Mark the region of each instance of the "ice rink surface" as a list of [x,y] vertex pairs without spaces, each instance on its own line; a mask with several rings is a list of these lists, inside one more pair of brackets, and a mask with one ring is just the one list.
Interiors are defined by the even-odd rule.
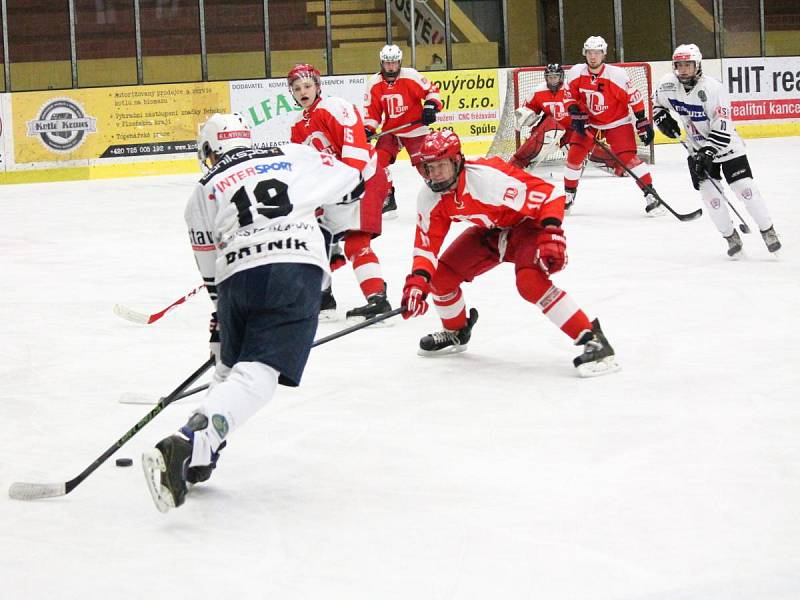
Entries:
[[[758,233],[744,236],[746,258],[735,262],[725,257],[726,244],[707,217],[685,224],[669,216],[649,220],[636,185],[588,167],[566,227],[570,265],[554,278],[592,317],[599,317],[624,369],[611,376],[581,380],[570,363],[578,351],[537,309],[517,296],[511,265],[503,265],[464,287],[467,303],[481,312],[467,353],[427,360],[415,355],[419,337],[441,328],[433,310],[422,318],[358,332],[314,349],[300,389],[281,388],[274,401],[231,437],[212,480],[191,490],[184,506],[165,515],[155,511],[140,469],[140,454],[184,423],[196,399],[172,404],[68,496],[28,502],[0,498],[0,579],[5,599],[187,598],[400,600],[433,599],[795,600],[800,597],[800,318],[800,210],[796,161],[800,138],[748,140],[750,162],[785,247],[777,260],[769,255]],[[0,369],[0,487],[6,491],[13,481],[59,483],[75,477],[150,409],[118,402],[123,394],[165,395],[206,359],[210,300],[200,295],[148,327],[129,323],[111,313],[115,303],[154,313],[200,283],[181,216],[195,176],[7,186],[0,189],[2,275]],[[393,167],[400,215],[375,243],[396,306],[410,264],[419,176],[405,163]],[[661,195],[682,213],[699,207],[680,146],[658,146],[653,182]],[[333,276],[340,313],[363,302],[349,266]],[[344,320],[319,326],[318,337],[348,325]],[[133,468],[114,467],[115,457],[133,457]]]

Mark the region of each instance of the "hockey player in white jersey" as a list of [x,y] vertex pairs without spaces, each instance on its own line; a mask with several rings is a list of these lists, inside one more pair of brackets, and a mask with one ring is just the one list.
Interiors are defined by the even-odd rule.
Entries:
[[743,142],[736,131],[727,94],[721,82],[703,73],[701,52],[695,44],[683,44],[675,49],[672,58],[674,72],[664,76],[653,94],[654,121],[661,132],[671,138],[679,138],[681,134],[679,124],[671,115],[670,110],[677,113],[686,131],[689,145],[693,154],[687,158],[694,189],[698,190],[713,222],[728,243],[727,254],[734,259],[742,252],[742,240],[734,226],[725,201],[720,191],[722,173],[731,189],[743,203],[756,223],[769,252],[775,253],[782,247],[766,205],[754,181]]
[[364,192],[360,171],[310,147],[291,144],[279,148],[253,149],[249,129],[238,114],[214,114],[201,129],[198,142],[198,156],[208,172],[200,179],[186,207],[185,216],[196,261],[217,310],[212,320],[212,350],[217,358],[214,382],[203,400],[180,431],[160,441],[153,451],[143,454],[142,463],[148,485],[157,508],[163,513],[184,503],[188,484],[208,480],[228,437],[273,397],[278,384],[298,386],[317,330],[321,288],[329,276],[327,248],[314,214],[318,206],[352,201]]

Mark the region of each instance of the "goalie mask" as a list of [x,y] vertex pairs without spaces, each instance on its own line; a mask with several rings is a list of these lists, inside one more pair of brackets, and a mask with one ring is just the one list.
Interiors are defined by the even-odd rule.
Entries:
[[553,64],[548,64],[544,70],[544,76],[547,87],[553,93],[557,92],[562,86],[565,76],[563,67],[557,63],[551,63]]
[[[444,192],[453,187],[456,183],[464,165],[464,159],[459,138],[453,131],[446,130],[432,132],[426,135],[420,148],[420,160],[417,168],[431,190],[435,192]],[[445,160],[449,159],[452,164],[452,175],[443,180],[433,181],[429,164]]]
[[[687,86],[694,86],[702,75],[702,69],[701,65],[702,59],[702,55],[700,50],[696,44],[684,44],[678,46],[673,53],[672,58],[672,64],[675,75],[681,83]],[[677,66],[677,62],[693,62],[695,70],[693,74],[679,74]]]
[[202,168],[207,169],[212,167],[222,155],[236,149],[252,149],[253,145],[250,128],[239,114],[225,114],[215,113],[203,124],[199,128],[197,144],[198,158]]
[[[403,54],[401,49],[396,45],[393,44],[389,45],[385,45],[381,50],[379,54],[381,69],[381,73],[385,80],[390,82],[395,80],[398,76],[400,71]],[[387,69],[386,63],[398,63],[391,70]]]

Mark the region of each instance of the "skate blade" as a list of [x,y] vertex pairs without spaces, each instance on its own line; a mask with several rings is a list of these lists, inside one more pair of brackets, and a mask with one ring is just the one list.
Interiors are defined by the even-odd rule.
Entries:
[[655,208],[649,212],[646,212],[646,216],[650,218],[655,218],[659,217],[664,216],[667,212],[663,205],[659,205],[659,206]]
[[422,357],[431,358],[446,356],[463,352],[467,350],[467,344],[460,345],[454,345],[440,350],[432,351],[428,351],[421,348],[418,349],[417,354]]
[[382,219],[385,221],[390,220],[394,220],[398,219],[399,215],[397,210],[393,210],[382,214]]
[[336,309],[328,309],[324,310],[321,310],[318,316],[319,322],[333,322],[338,321],[338,315]]
[[163,457],[160,451],[156,449],[142,454],[142,466],[147,485],[156,507],[161,513],[167,513],[170,509],[175,508],[174,499],[168,489],[161,485],[161,473],[166,472],[166,468]]
[[619,371],[621,367],[614,356],[610,356],[600,360],[583,364],[576,367],[580,376],[585,378],[601,376],[613,373]]
[[743,250],[744,249],[740,250],[736,253],[732,255],[728,255],[728,259],[732,261],[737,261],[743,258],[746,256]]

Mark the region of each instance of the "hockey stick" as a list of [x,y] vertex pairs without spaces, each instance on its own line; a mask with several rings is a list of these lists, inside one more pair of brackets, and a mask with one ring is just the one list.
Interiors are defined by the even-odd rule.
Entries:
[[677,212],[658,195],[652,185],[646,184],[635,173],[602,141],[595,139],[595,144],[604,150],[608,156],[614,160],[619,165],[632,177],[636,180],[640,187],[651,194],[674,216],[681,221],[692,221],[702,216],[702,209],[698,209],[690,213],[683,214]]
[[[180,397],[185,390],[214,364],[214,357],[212,356],[167,396],[160,399],[155,407],[76,477],[66,482],[49,484],[18,482],[13,483],[8,490],[10,498],[20,500],[32,500],[44,498],[63,496],[69,493],[83,481],[113,454],[159,414],[166,407]],[[406,310],[405,305],[367,320],[315,341],[311,347],[318,346],[378,322],[400,314]],[[206,389],[208,385],[193,388],[192,393],[196,393]]]
[[415,120],[410,122],[379,133],[374,133],[366,138],[368,142],[379,138],[385,135],[389,135],[408,127],[414,125],[421,125],[423,120]]
[[160,319],[168,312],[177,306],[185,302],[205,287],[205,283],[197,287],[162,310],[152,314],[147,314],[138,312],[116,303],[113,308],[114,314],[129,321],[141,324],[150,324]]
[[[749,227],[735,207],[727,197],[722,188],[715,179],[709,176],[707,179],[711,182],[740,221],[739,229],[746,234],[752,233]],[[690,155],[692,155],[692,151],[685,141],[679,138],[679,143],[685,148]]]
[[[383,321],[400,314],[407,309],[403,306],[376,316],[314,341],[311,347],[316,347],[343,336],[376,323]],[[198,393],[207,389],[211,385],[207,383],[185,391],[174,397],[172,401],[176,401]],[[122,402],[133,404],[149,404],[152,402]],[[160,401],[165,400],[162,397]]]
[[214,363],[214,357],[210,358],[168,395],[160,400],[157,405],[84,470],[74,478],[66,482],[49,484],[14,482],[9,489],[10,498],[20,500],[32,500],[43,498],[62,496],[68,494],[83,481],[132,437],[159,414],[163,409],[177,399],[179,395],[211,367]]

